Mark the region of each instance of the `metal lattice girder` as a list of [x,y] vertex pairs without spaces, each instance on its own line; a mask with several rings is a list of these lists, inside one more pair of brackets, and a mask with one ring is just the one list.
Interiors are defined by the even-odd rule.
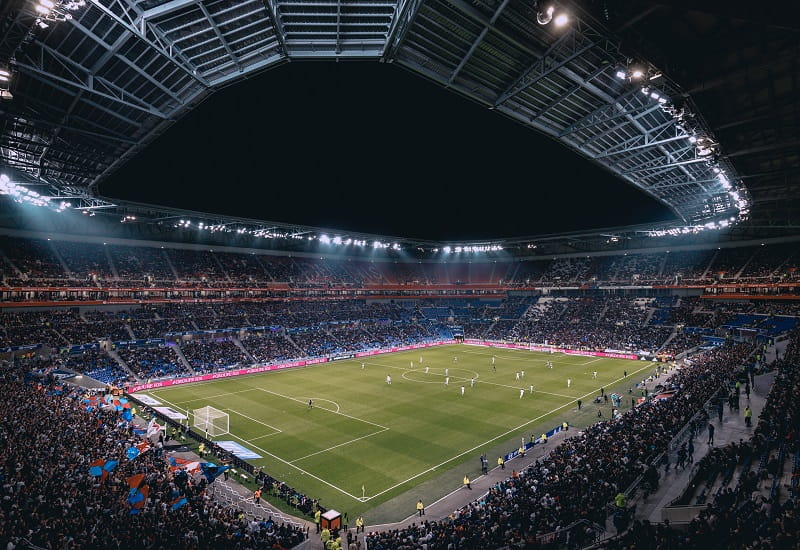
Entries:
[[[630,101],[638,98],[637,89],[631,89],[611,101],[603,104],[583,117],[577,120],[559,132],[558,137],[563,138],[582,131],[593,128],[605,123],[622,119],[627,120],[629,116],[637,114],[646,109],[657,109],[658,105],[648,105],[640,101]],[[623,125],[628,122],[622,122]]]
[[582,25],[578,21],[561,35],[540,58],[532,65],[510,86],[501,94],[495,102],[495,107],[509,100],[526,88],[535,84],[549,75],[560,70],[571,62],[590,50],[599,50],[607,54],[609,60],[618,56],[618,46],[604,35],[596,32],[590,27]]
[[384,54],[388,36],[394,22],[397,4],[395,0],[376,1],[372,0],[276,0],[276,13],[280,22],[290,57],[371,57],[376,58]]
[[41,42],[35,41],[17,56],[17,65],[21,70],[29,72],[32,76],[56,87],[60,85],[69,88],[86,92],[91,96],[97,96],[160,118],[167,118],[166,114],[157,107],[129,93],[102,77],[96,76],[91,69],[82,66],[74,60],[68,58]]

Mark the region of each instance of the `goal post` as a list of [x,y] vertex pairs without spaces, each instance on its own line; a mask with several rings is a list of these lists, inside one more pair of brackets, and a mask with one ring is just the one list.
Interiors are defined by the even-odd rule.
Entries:
[[215,437],[229,433],[229,414],[210,406],[207,406],[199,409],[196,409],[192,412],[193,416],[193,427],[204,433],[207,432],[210,437]]

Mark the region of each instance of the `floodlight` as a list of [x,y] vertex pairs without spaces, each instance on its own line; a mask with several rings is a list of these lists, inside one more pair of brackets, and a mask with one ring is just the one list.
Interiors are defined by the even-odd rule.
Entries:
[[49,9],[53,9],[55,6],[54,2],[50,0],[39,0],[39,4],[44,7]]
[[636,68],[632,70],[631,74],[631,78],[636,79],[640,79],[644,76],[644,72],[640,69]]
[[329,244],[330,242],[330,237],[324,234],[323,234],[319,236],[320,243],[321,242],[325,244]]
[[650,76],[649,79],[651,81],[655,80],[662,77],[663,76],[661,72],[656,72]]
[[563,13],[562,13],[555,17],[554,22],[554,23],[557,27],[561,27],[567,24],[569,21],[567,14]]
[[541,25],[547,25],[552,20],[555,7],[551,5],[545,9],[537,12],[537,22]]
[[442,249],[445,254],[447,254],[451,253],[451,248],[450,246],[446,246]]
[[688,139],[690,143],[696,143],[697,141],[697,137],[696,137],[692,135],[691,137],[690,135]]
[[652,99],[659,100],[661,96],[656,92],[651,92],[650,96]]
[[332,242],[336,245],[341,245],[342,243],[342,238],[339,236],[335,236],[332,240]]
[[627,75],[624,71],[620,70],[618,70],[615,74],[616,77],[620,79],[626,79]]

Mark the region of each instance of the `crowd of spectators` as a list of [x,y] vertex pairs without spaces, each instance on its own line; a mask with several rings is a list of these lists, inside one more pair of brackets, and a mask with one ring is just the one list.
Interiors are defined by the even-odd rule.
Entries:
[[106,384],[119,385],[136,382],[135,380],[126,369],[125,369],[103,350],[99,349],[90,349],[75,353],[58,355],[55,364],[84,374]]
[[602,525],[606,522],[606,505],[644,471],[647,464],[664,451],[670,440],[731,375],[731,366],[744,360],[752,348],[741,344],[731,344],[700,354],[691,367],[678,370],[665,383],[677,393],[668,400],[649,400],[617,418],[596,424],[563,442],[518,475],[496,484],[487,495],[461,508],[445,520],[424,523],[403,529],[368,534],[368,548],[403,548],[435,550],[453,548],[477,549],[529,543],[535,548],[536,538],[581,520]]
[[284,336],[282,332],[265,332],[247,331],[240,337],[240,341],[249,354],[252,356],[256,363],[268,363],[288,360],[298,356],[298,349]]
[[672,333],[672,327],[644,325],[648,312],[649,300],[630,298],[596,298],[586,298],[541,300],[527,310],[524,316],[515,322],[499,321],[483,335],[488,338],[523,342],[544,343],[577,349],[596,350],[612,349],[626,351],[657,351]]
[[234,342],[230,337],[213,339],[194,339],[181,342],[180,347],[183,354],[192,369],[198,374],[232,368],[244,364],[251,364],[250,360]]
[[[12,372],[5,372],[0,384],[0,540],[4,548],[93,548],[256,549],[293,547],[305,539],[305,531],[286,524],[277,524],[271,519],[262,522],[248,521],[240,511],[217,504],[206,492],[207,483],[202,476],[179,478],[174,476],[162,451],[150,449],[131,461],[124,455],[125,449],[141,441],[129,425],[114,413],[97,410],[87,412],[77,393],[35,384],[25,384]],[[146,485],[150,491],[139,514],[130,514],[128,477],[143,473],[141,486]],[[102,478],[89,474],[90,463],[96,459],[115,460],[119,464]],[[183,497],[187,503],[174,509],[172,503]]]
[[9,286],[136,287],[183,287],[190,285],[212,287],[264,287],[274,283],[286,283],[295,288],[319,288],[384,284],[488,284],[501,283],[513,286],[547,284],[604,282],[608,284],[655,283],[659,284],[680,282],[710,284],[716,281],[773,282],[796,280],[800,277],[800,255],[793,244],[671,252],[664,254],[625,254],[597,257],[546,259],[538,258],[527,261],[507,262],[423,263],[317,259],[166,247],[149,247],[63,241],[49,241],[3,236],[1,244],[9,263],[0,271],[4,283]]
[[420,285],[456,284],[503,284],[513,286],[540,284],[587,284],[595,282],[610,284],[659,284],[680,282],[710,284],[716,281],[773,282],[796,280],[800,277],[800,255],[792,243],[763,246],[668,252],[664,254],[630,254],[577,258],[537,258],[524,261],[502,262],[378,262],[350,258],[343,260],[292,257],[217,250],[134,246],[63,241],[50,241],[2,236],[0,243],[9,262],[0,262],[3,283],[10,286],[134,287],[242,287],[263,288],[275,283],[287,284],[292,288],[324,288],[383,284]]
[[180,376],[188,374],[181,363],[174,346],[165,345],[154,347],[121,347],[116,350],[117,354],[136,375],[139,379],[144,380],[159,378]]
[[721,490],[700,514],[689,523],[688,530],[677,530],[666,524],[653,525],[646,521],[634,521],[631,527],[621,535],[603,544],[609,550],[648,547],[687,549],[695,548],[747,550],[764,550],[776,548],[796,548],[800,539],[800,519],[794,498],[782,499],[779,494],[765,489],[776,486],[779,468],[775,453],[776,449],[782,446],[789,457],[798,453],[798,430],[800,426],[800,371],[797,367],[800,360],[800,333],[794,332],[785,355],[776,362],[776,377],[761,413],[752,439],[714,450],[698,465],[701,471],[729,468],[743,462],[748,454],[757,457],[772,454],[760,472],[749,471],[740,477],[735,489]]

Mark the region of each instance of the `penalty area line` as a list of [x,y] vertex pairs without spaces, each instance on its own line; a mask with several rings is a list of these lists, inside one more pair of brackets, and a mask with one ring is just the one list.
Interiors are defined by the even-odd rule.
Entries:
[[[336,411],[322,407],[316,407],[320,409],[324,410],[333,414],[337,414],[348,418],[375,426],[384,430],[388,430],[389,428],[385,426],[369,421],[352,416],[342,412]],[[283,398],[298,402],[299,403],[308,404],[305,400],[288,396],[262,388],[258,388],[260,391],[274,395]]]
[[379,434],[389,430],[390,429],[386,428],[360,437],[359,437],[325,449],[318,451],[290,461],[293,465],[295,462],[303,460],[335,449]]

